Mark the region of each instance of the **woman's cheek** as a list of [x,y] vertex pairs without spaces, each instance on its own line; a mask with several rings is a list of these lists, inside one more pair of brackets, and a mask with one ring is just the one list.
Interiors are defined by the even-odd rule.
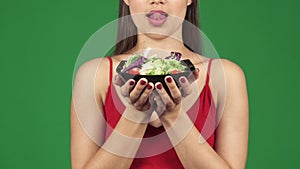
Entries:
[[129,4],[130,13],[132,14],[143,13],[147,13],[147,5],[145,0],[131,0]]
[[169,9],[171,9],[170,12],[170,14],[181,18],[185,18],[186,11],[187,9],[187,5],[184,3],[180,2],[177,4],[175,3],[169,6]]

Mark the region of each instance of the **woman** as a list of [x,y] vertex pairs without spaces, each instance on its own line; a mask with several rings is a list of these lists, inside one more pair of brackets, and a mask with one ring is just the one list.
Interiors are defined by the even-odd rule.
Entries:
[[[248,103],[245,76],[239,66],[225,59],[210,59],[200,55],[195,47],[188,47],[185,42],[190,33],[184,29],[182,25],[169,27],[165,26],[173,18],[186,19],[197,26],[197,0],[120,0],[120,17],[130,13],[137,29],[138,35],[122,40],[116,47],[115,56],[102,59],[95,59],[84,64],[79,70],[76,77],[71,108],[71,152],[73,169],[116,168],[116,169],[139,168],[143,169],[150,168],[203,168],[207,169],[236,168],[245,168],[247,155],[248,133]],[[157,48],[163,50],[181,52],[184,59],[190,59],[196,67],[193,80],[184,77],[180,78],[180,90],[170,76],[165,77],[165,81],[171,93],[171,97],[166,93],[166,89],[159,82],[154,84],[143,78],[136,82],[132,79],[124,82],[113,71],[118,64],[132,54],[142,51],[148,47]],[[95,80],[95,94],[100,112],[102,112],[107,121],[97,122],[97,126],[89,126],[101,135],[98,138],[100,143],[96,144],[86,132],[87,128],[83,128],[76,115],[74,98],[88,99],[92,96],[79,93],[86,88],[85,82]],[[128,104],[118,110],[114,96],[113,82],[119,86],[119,92],[128,100]],[[184,98],[193,94],[196,86],[201,93],[196,100],[199,107],[192,106],[183,112],[185,105]],[[155,141],[144,141],[143,137],[153,137],[162,133],[166,134]],[[209,121],[207,129],[212,132],[202,132],[206,125],[205,121]],[[152,121],[153,112],[157,113],[159,118]],[[124,24],[119,27],[121,32],[126,28]],[[168,147],[163,151],[159,151],[162,146]],[[177,33],[176,38],[169,36]],[[196,116],[192,119],[192,115],[196,111]],[[144,30],[152,29],[151,33]],[[167,29],[163,34],[158,33]],[[147,24],[143,21],[147,18]],[[182,36],[177,32],[183,32]],[[122,114],[118,113],[122,109]],[[206,120],[210,118],[216,120]]]

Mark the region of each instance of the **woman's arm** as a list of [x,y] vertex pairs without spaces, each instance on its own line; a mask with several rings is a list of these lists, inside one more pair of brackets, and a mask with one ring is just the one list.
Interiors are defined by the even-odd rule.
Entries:
[[[71,145],[72,169],[88,169],[90,168],[95,169],[99,168],[104,169],[128,169],[134,159],[130,157],[126,157],[106,151],[105,148],[99,148],[87,135],[83,130],[79,123],[74,110],[74,106],[72,106],[71,117],[71,131],[72,135],[71,140]],[[107,149],[112,149],[114,145],[119,148],[114,152],[116,153],[120,152],[120,154],[125,153],[130,156],[135,154],[140,143],[137,139],[136,142],[129,142],[130,140],[132,141],[133,139],[128,140],[124,137],[138,138],[142,138],[146,129],[147,124],[143,123],[136,123],[129,120],[123,117],[121,117],[114,131],[121,134],[115,134],[110,136],[104,144],[106,144]],[[124,152],[125,149],[128,152]]]
[[[78,120],[74,111],[71,111],[71,132],[72,130],[71,145],[72,169],[128,169],[131,165],[133,158],[125,157],[109,152],[102,148],[100,148],[89,138],[80,125]],[[123,117],[121,117],[114,131],[120,133],[120,135],[114,133],[113,140],[111,135],[104,144],[107,144],[107,149],[112,149],[114,145],[118,147],[117,154],[119,150],[121,153],[129,153],[129,155],[135,154],[139,145],[139,141],[132,143],[128,142],[123,136],[134,138],[142,138],[146,129],[147,124],[133,122]],[[130,151],[132,152],[124,152],[124,150]],[[129,150],[128,147],[132,147]],[[120,141],[124,141],[123,143]]]
[[[93,129],[100,134],[100,138],[97,138],[101,145],[101,147],[94,143],[81,126],[80,122],[77,117],[76,110],[93,111],[88,104],[92,102],[95,103],[94,98],[94,93],[91,94],[89,90],[91,83],[93,87],[95,76],[97,81],[102,81],[108,80],[107,71],[101,71],[101,76],[97,76],[97,68],[99,63],[102,62],[100,67],[104,70],[109,70],[109,67],[104,65],[109,65],[107,61],[103,60],[95,59],[84,64],[78,71],[74,85],[73,97],[71,107],[71,151],[72,169],[87,169],[91,168],[95,169],[99,168],[103,169],[107,168],[108,169],[125,169],[129,168],[133,160],[134,155],[139,147],[140,140],[143,136],[147,126],[147,124],[143,123],[134,122],[123,117],[121,117],[110,137],[105,142],[104,137],[106,122],[103,117],[99,124],[95,124],[98,128]],[[104,113],[103,108],[103,104],[100,95],[107,86],[103,88],[99,87],[98,82],[96,82],[96,89],[95,87],[97,101],[97,105],[101,113]],[[133,113],[135,112],[141,114],[141,112],[137,112],[133,107],[129,106],[126,111]],[[136,138],[134,142],[128,138]],[[130,157],[125,157],[121,155],[127,155]]]
[[[198,168],[212,169],[219,168],[217,169],[227,168],[240,169],[245,168],[247,155],[248,139],[248,100],[245,77],[243,71],[238,66],[231,62],[226,60],[222,60],[222,64],[224,69],[226,82],[225,88],[220,88],[218,99],[218,105],[224,104],[224,110],[218,107],[218,111],[224,111],[222,112],[217,112],[222,114],[221,120],[216,132],[215,150],[207,143],[205,141],[199,132],[185,113],[181,113],[178,119],[177,119],[179,111],[177,111],[177,115],[174,116],[174,112],[170,113],[167,113],[161,117],[163,125],[167,129],[174,125],[172,130],[168,130],[168,134],[171,142],[178,142],[178,138],[183,137],[185,133],[181,130],[188,130],[188,128],[183,129],[182,126],[192,126],[188,133],[175,147],[176,152],[185,168],[187,169]],[[226,97],[221,97],[225,95],[226,92]],[[177,122],[175,124],[176,118]],[[181,126],[177,128],[176,126]]]

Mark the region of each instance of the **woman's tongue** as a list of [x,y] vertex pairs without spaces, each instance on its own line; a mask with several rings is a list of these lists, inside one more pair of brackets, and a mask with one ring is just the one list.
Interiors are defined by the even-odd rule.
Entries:
[[160,26],[165,22],[167,17],[163,14],[158,12],[154,12],[150,17],[149,15],[149,21],[152,25],[156,26]]
[[157,13],[153,13],[150,17],[152,19],[158,20],[162,20],[166,18],[166,16],[160,13],[156,12]]

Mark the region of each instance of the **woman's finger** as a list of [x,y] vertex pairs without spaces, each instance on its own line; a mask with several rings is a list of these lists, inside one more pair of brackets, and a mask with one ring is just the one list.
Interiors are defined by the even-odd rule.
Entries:
[[147,79],[145,78],[141,78],[136,84],[134,88],[132,90],[129,95],[132,105],[133,104],[137,101],[145,87],[147,86]]
[[140,97],[136,100],[137,101],[133,103],[134,107],[135,107],[140,110],[145,109],[149,109],[150,107],[148,106],[151,106],[149,102],[149,97],[152,92],[154,87],[153,82],[152,84],[151,82],[147,84],[144,91],[140,94]]
[[131,91],[134,87],[135,81],[132,79],[128,80],[122,87],[121,85],[121,94],[125,97],[129,97],[129,95]]
[[155,84],[155,86],[157,90],[157,91],[161,98],[163,103],[168,110],[173,109],[175,106],[175,104],[172,99],[165,90],[160,82],[159,82]]
[[188,81],[191,83],[198,79],[200,70],[198,69],[200,68],[196,68],[194,72],[193,71],[193,75],[192,73],[188,78]]
[[140,111],[144,111],[142,112],[147,111],[148,113],[152,113],[153,111],[153,107],[149,102],[148,100],[142,107],[140,110]]
[[155,90],[154,85],[152,82],[153,87],[152,91],[149,96],[148,99],[150,104],[153,105],[154,103],[154,88]]
[[116,75],[114,78],[114,84],[116,84],[118,86],[122,86],[126,83],[125,82],[121,76],[120,75]]
[[154,93],[154,97],[156,104],[156,109],[155,109],[158,114],[159,117],[165,110],[166,108],[166,105],[162,99],[162,97],[156,92]]
[[165,79],[165,81],[169,89],[174,102],[176,105],[180,103],[181,101],[181,93],[174,80],[171,76],[166,76]]
[[181,84],[182,97],[185,97],[191,94],[192,92],[192,88],[189,82],[186,78],[186,77],[183,76],[179,78],[180,86]]

